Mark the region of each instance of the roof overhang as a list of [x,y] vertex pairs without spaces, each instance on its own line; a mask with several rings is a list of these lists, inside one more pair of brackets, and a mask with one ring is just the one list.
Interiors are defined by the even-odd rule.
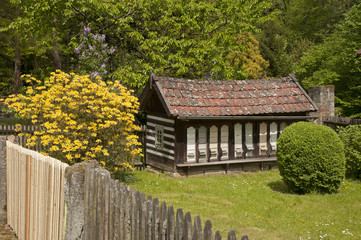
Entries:
[[177,119],[186,121],[189,120],[304,120],[315,119],[318,117],[306,116],[177,116]]

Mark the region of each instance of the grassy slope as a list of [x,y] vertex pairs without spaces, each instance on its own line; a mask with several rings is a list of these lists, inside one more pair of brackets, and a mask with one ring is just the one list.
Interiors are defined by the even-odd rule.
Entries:
[[294,195],[287,192],[277,170],[254,173],[241,173],[237,175],[225,175],[193,177],[176,179],[163,175],[146,172],[136,172],[136,177],[140,180],[132,185],[137,189],[162,201],[166,201],[168,205],[172,205],[176,208],[182,208],[185,212],[190,211],[193,217],[200,214],[203,223],[208,219],[212,221],[213,230],[220,230],[224,238],[231,229],[236,231],[238,238],[242,235],[247,235],[252,239],[361,239],[361,183],[347,180],[343,183],[337,194],[321,195],[312,194],[308,195]]

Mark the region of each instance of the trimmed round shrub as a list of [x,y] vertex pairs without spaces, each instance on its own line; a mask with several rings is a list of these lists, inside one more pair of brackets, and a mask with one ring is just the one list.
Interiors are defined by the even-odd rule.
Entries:
[[339,133],[340,137],[343,142],[345,147],[346,167],[346,177],[351,178],[361,179],[361,125],[351,125],[343,128],[339,128]]
[[321,193],[331,193],[336,191],[339,187],[345,176],[345,157],[343,144],[336,132],[328,127],[306,122],[299,122],[286,127],[278,139],[277,146],[277,157],[280,173],[285,183],[292,192],[304,194],[316,192]]

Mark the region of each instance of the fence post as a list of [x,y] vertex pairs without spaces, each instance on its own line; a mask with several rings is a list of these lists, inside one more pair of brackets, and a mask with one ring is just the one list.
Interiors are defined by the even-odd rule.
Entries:
[[86,163],[80,163],[66,168],[65,177],[65,202],[64,231],[64,240],[70,240],[81,239],[83,238],[84,218],[84,202],[85,198],[84,194],[85,182],[85,173]]
[[6,224],[7,222],[7,210],[6,212],[7,206],[7,167],[6,160],[7,162],[6,151],[6,136],[0,136],[0,224]]

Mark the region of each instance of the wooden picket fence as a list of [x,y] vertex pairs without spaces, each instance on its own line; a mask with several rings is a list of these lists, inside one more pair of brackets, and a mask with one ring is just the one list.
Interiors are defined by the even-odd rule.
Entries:
[[[7,211],[8,223],[20,239],[35,240],[62,239],[68,240],[79,239],[96,240],[100,239],[139,240],[151,239],[168,240],[218,240],[222,239],[219,231],[213,231],[211,222],[207,220],[203,226],[200,217],[196,216],[192,221],[191,213],[178,208],[176,212],[172,206],[167,206],[166,202],[160,203],[158,199],[135,190],[111,178],[109,172],[93,161],[80,163],[70,166],[55,159],[40,154],[36,152],[7,141],[6,145],[7,165]],[[235,240],[236,236],[233,230],[228,233],[227,240]],[[79,224],[78,233],[74,226]],[[247,235],[243,236],[242,240],[248,239]],[[83,175],[77,178],[72,176],[78,175]]]
[[[157,198],[153,198],[126,186],[116,180],[111,179],[108,171],[100,168],[86,168],[84,188],[85,190],[85,217],[83,233],[83,239],[118,239],[125,240],[130,239],[143,240],[147,239],[182,240],[218,240],[222,239],[219,231],[213,231],[211,222],[207,220],[203,228],[202,227],[200,216],[195,217],[193,223],[190,211],[184,214],[183,209],[174,210],[173,206],[167,207],[166,201],[161,203]],[[236,239],[235,231],[230,231],[227,239],[232,240]],[[249,239],[246,235],[240,239]]]
[[68,165],[50,157],[45,156],[32,150],[26,149],[16,144],[7,141],[7,210],[8,224],[12,227],[19,239],[35,240],[42,239],[62,239],[62,233],[64,205],[64,179],[65,169]]

